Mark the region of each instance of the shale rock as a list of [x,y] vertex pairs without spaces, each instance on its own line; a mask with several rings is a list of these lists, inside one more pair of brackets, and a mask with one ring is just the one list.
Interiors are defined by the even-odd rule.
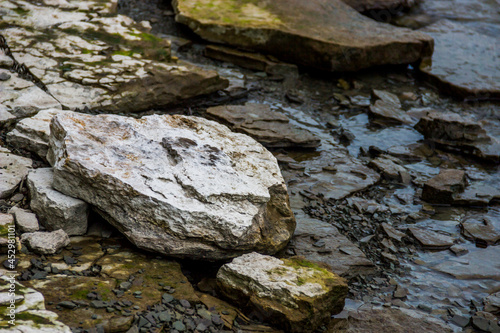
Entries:
[[273,253],[283,248],[291,237],[296,222],[289,207],[287,190],[275,158],[261,145],[246,135],[233,133],[225,126],[202,118],[179,116],[149,116],[138,119],[109,115],[92,116],[68,112],[57,116],[52,119],[49,158],[54,170],[54,189],[93,204],[103,216],[137,246],[148,250],[179,257],[218,259],[230,258],[245,252],[258,251]]
[[361,15],[347,5],[338,0],[318,0],[306,1],[296,0],[262,1],[244,2],[233,0],[216,1],[210,0],[197,1],[187,0],[177,0],[173,2],[176,13],[176,21],[186,25],[201,37],[213,42],[223,43],[271,54],[284,61],[331,71],[352,71],[376,65],[410,63],[432,54],[432,39],[427,35],[377,22]]
[[89,212],[89,208],[88,204],[81,200],[70,197],[57,191],[52,188],[53,178],[53,172],[51,168],[39,168],[30,172],[27,179],[27,182],[31,198],[30,207],[37,215],[40,221],[48,231],[52,231],[62,229],[69,235],[83,235],[87,230],[87,219]]
[[409,230],[413,237],[419,241],[423,247],[431,249],[446,249],[450,247],[454,244],[454,240],[452,237],[438,233],[434,231],[423,229],[424,228],[411,227]]
[[298,332],[313,331],[333,314],[340,312],[343,307],[348,288],[346,282],[341,278],[325,269],[298,257],[287,259],[279,259],[254,253],[250,253],[234,259],[231,263],[223,265],[217,274],[217,282],[224,296],[242,305],[251,306],[260,311],[271,321],[282,327],[288,332]]
[[228,124],[232,130],[249,135],[267,147],[280,148],[292,147],[307,148],[314,148],[319,146],[320,142],[319,138],[315,137],[312,133],[291,124],[288,118],[283,114],[276,111],[272,111],[269,105],[252,103],[248,103],[243,106],[236,105],[222,106],[214,107],[207,109],[207,114],[213,117],[218,121],[222,121]]
[[435,112],[431,112],[420,120],[414,127],[425,136],[425,138],[431,140],[440,146],[452,150],[457,150],[467,154],[473,155],[482,159],[500,163],[500,141],[494,137],[490,136],[482,126],[469,115],[461,115],[450,112]]
[[465,172],[463,170],[447,169],[442,169],[438,175],[432,178],[424,184],[424,187],[422,193],[422,199],[430,203],[447,204],[453,203],[456,194],[463,192],[466,184]]

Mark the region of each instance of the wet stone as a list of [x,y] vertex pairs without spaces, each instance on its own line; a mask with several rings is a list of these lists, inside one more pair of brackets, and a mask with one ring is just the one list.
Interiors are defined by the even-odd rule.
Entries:
[[487,244],[496,244],[500,239],[500,223],[495,223],[487,217],[485,217],[481,219],[475,219],[471,218],[466,220],[461,223],[462,231],[464,237],[477,241],[481,241]]
[[433,203],[448,204],[453,203],[456,194],[464,191],[466,182],[465,174],[464,170],[445,169],[440,171],[439,175],[435,176],[425,183],[422,193],[422,199],[428,202]]
[[420,70],[427,76],[428,80],[436,84],[444,92],[461,99],[487,98],[492,99],[500,97],[500,60],[498,56],[498,49],[499,43],[497,39],[477,32],[460,24],[445,19],[419,30],[435,38],[434,52],[431,59],[424,60],[420,66]]
[[414,227],[410,227],[409,230],[413,237],[421,243],[423,247],[431,249],[445,249],[450,248],[454,244],[454,240],[452,237],[445,235],[429,230],[421,228]]
[[288,118],[283,114],[277,111],[272,111],[269,105],[252,103],[248,103],[243,106],[235,105],[223,106],[219,106],[207,109],[207,114],[219,121],[226,123],[235,131],[244,133],[251,136],[267,147],[278,148],[296,147],[299,148],[315,148],[320,145],[320,140],[310,132],[291,124]]

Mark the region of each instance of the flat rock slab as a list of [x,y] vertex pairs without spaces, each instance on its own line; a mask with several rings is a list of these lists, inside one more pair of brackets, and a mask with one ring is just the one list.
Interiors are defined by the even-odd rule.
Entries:
[[267,147],[278,148],[288,148],[292,147],[303,148],[317,148],[320,144],[320,139],[310,132],[306,130],[290,124],[288,117],[281,113],[271,110],[270,106],[265,104],[248,103],[243,106],[235,105],[211,107],[207,109],[207,114],[217,120],[229,125],[232,130],[249,135]]
[[296,254],[314,262],[320,262],[328,265],[331,271],[345,278],[350,279],[360,275],[368,275],[373,273],[377,270],[375,266],[356,245],[339,232],[337,228],[325,222],[305,216],[296,215],[297,221],[297,228],[292,239],[291,246]]
[[294,181],[289,184],[290,190],[300,193],[299,195],[322,195],[326,199],[332,199],[336,200],[341,199],[351,194],[364,189],[373,185],[380,179],[380,175],[372,169],[364,165],[357,159],[353,157],[344,149],[335,146],[327,151],[322,151],[320,156],[313,159],[300,162],[295,162],[287,163],[287,167],[283,173],[287,181],[293,179]]
[[498,254],[498,247],[494,246],[489,246],[486,248],[476,248],[472,251],[459,257],[451,259],[433,266],[432,268],[438,271],[449,274],[458,279],[493,279],[500,282],[500,257]]
[[48,145],[50,130],[50,122],[53,116],[61,112],[66,112],[59,109],[48,109],[39,111],[34,117],[26,118],[17,123],[14,129],[7,134],[7,142],[14,147],[27,150],[35,153],[40,157],[45,160],[48,149]]
[[81,200],[68,196],[53,189],[52,185],[53,181],[53,172],[51,168],[39,168],[30,172],[27,179],[27,183],[30,193],[31,200],[30,207],[37,215],[40,221],[48,231],[52,231],[62,229],[69,235],[82,235],[86,233],[87,229],[87,219],[89,212],[89,208],[88,204]]
[[4,148],[0,147],[0,200],[9,197],[16,189],[19,184],[27,175],[32,166],[32,160],[30,159],[13,154],[8,150]]
[[408,228],[408,229],[413,237],[418,240],[423,247],[430,249],[446,249],[450,247],[454,244],[454,240],[452,237],[438,233],[433,231],[415,227]]
[[432,82],[442,89],[442,91],[461,99],[492,99],[500,97],[500,59],[497,52],[500,47],[500,41],[496,38],[481,34],[469,28],[447,20],[442,20],[434,24],[419,30],[433,37],[435,42],[434,52],[431,59],[422,62],[420,69],[428,78]]
[[432,54],[432,39],[425,34],[380,23],[363,16],[347,5],[338,0],[314,0],[310,1],[292,0],[242,2],[235,0],[224,0],[220,1],[208,0],[199,1],[189,0],[177,0],[172,2],[176,13],[176,21],[186,25],[201,37],[213,42],[224,43],[271,54],[287,62],[308,66],[330,71],[351,71],[378,65],[412,63]]
[[138,119],[109,115],[93,116],[69,112],[54,117],[51,126],[49,159],[54,169],[54,189],[83,200],[97,207],[102,215],[138,247],[172,256],[196,258],[223,259],[254,250],[273,253],[283,248],[291,237],[295,228],[295,220],[288,203],[288,194],[276,160],[263,146],[248,136],[232,132],[225,126],[202,118],[179,116],[149,116]]
[[393,124],[397,125],[402,124],[410,124],[415,122],[405,111],[393,104],[387,102],[383,100],[376,100],[375,104],[371,105],[369,109],[369,113],[375,120],[375,122],[385,124]]
[[251,304],[260,312],[267,317],[270,322],[275,323],[289,332],[296,332],[313,331],[332,315],[342,310],[347,292],[347,285],[344,279],[318,266],[299,257],[280,259],[255,253],[250,253],[234,259],[229,263],[222,266],[217,273],[217,282],[224,296],[240,304]]

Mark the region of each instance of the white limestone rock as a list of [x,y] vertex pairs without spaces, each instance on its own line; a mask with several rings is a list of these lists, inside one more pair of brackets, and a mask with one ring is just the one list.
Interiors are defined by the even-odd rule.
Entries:
[[50,121],[54,115],[64,111],[57,109],[40,110],[35,116],[21,120],[12,131],[7,134],[7,142],[17,148],[22,148],[35,153],[44,160],[48,149],[48,142],[50,131]]
[[53,176],[53,172],[51,168],[41,168],[33,170],[28,174],[27,183],[30,193],[31,198],[30,207],[37,215],[41,223],[50,231],[62,229],[69,235],[82,235],[86,233],[88,224],[87,220],[89,212],[89,208],[88,204],[81,200],[68,196],[57,191],[52,188]]
[[21,238],[21,242],[28,244],[27,245],[33,252],[41,254],[54,254],[60,249],[66,246],[70,243],[70,239],[64,230],[60,229],[52,232],[39,232],[27,233],[23,234]]
[[73,197],[79,198],[95,206],[104,217],[136,245],[141,248],[177,257],[220,259],[230,258],[246,252],[256,251],[274,253],[283,248],[289,240],[295,228],[295,220],[290,208],[285,184],[274,156],[255,140],[243,134],[232,133],[227,127],[202,118],[181,116],[149,116],[137,119],[111,115],[96,116],[68,112],[54,116],[52,121],[48,160],[53,165],[55,189]]
[[30,159],[12,154],[9,150],[2,147],[0,147],[0,199],[6,198],[10,196],[16,189],[19,184],[28,174],[29,170],[32,166],[32,160]]
[[223,265],[217,273],[217,283],[224,296],[242,305],[251,305],[262,312],[272,322],[284,328],[286,332],[312,332],[328,318],[342,310],[347,292],[347,285],[344,279],[329,271],[299,257],[295,257],[281,260],[273,257],[259,254],[254,252],[234,259],[231,263]]
[[13,214],[15,218],[16,225],[21,233],[29,233],[34,232],[39,230],[39,225],[38,220],[35,214],[27,210],[22,209],[18,207],[14,207],[9,210],[9,213]]

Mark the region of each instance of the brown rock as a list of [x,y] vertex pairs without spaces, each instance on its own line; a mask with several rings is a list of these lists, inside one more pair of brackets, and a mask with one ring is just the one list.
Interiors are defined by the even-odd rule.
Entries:
[[292,147],[309,148],[314,148],[320,145],[320,140],[310,132],[289,123],[289,119],[284,114],[271,110],[269,106],[264,104],[247,103],[243,106],[236,105],[228,106],[218,106],[207,109],[207,114],[219,121],[223,121],[230,126],[232,130],[249,135],[267,147],[280,148]]
[[173,4],[176,14],[176,21],[186,25],[203,38],[213,42],[223,43],[271,54],[284,61],[330,71],[352,71],[377,65],[411,63],[432,54],[432,39],[424,34],[374,21],[361,15],[347,5],[337,0],[315,0],[307,1],[295,0],[259,1],[245,2],[234,0],[226,0],[221,3],[210,0],[195,1],[189,0],[174,0]]
[[430,203],[445,204],[451,204],[454,200],[454,196],[458,193],[463,192],[466,184],[465,172],[462,170],[448,169],[444,169],[436,176],[427,181],[424,185],[422,195],[422,199]]

